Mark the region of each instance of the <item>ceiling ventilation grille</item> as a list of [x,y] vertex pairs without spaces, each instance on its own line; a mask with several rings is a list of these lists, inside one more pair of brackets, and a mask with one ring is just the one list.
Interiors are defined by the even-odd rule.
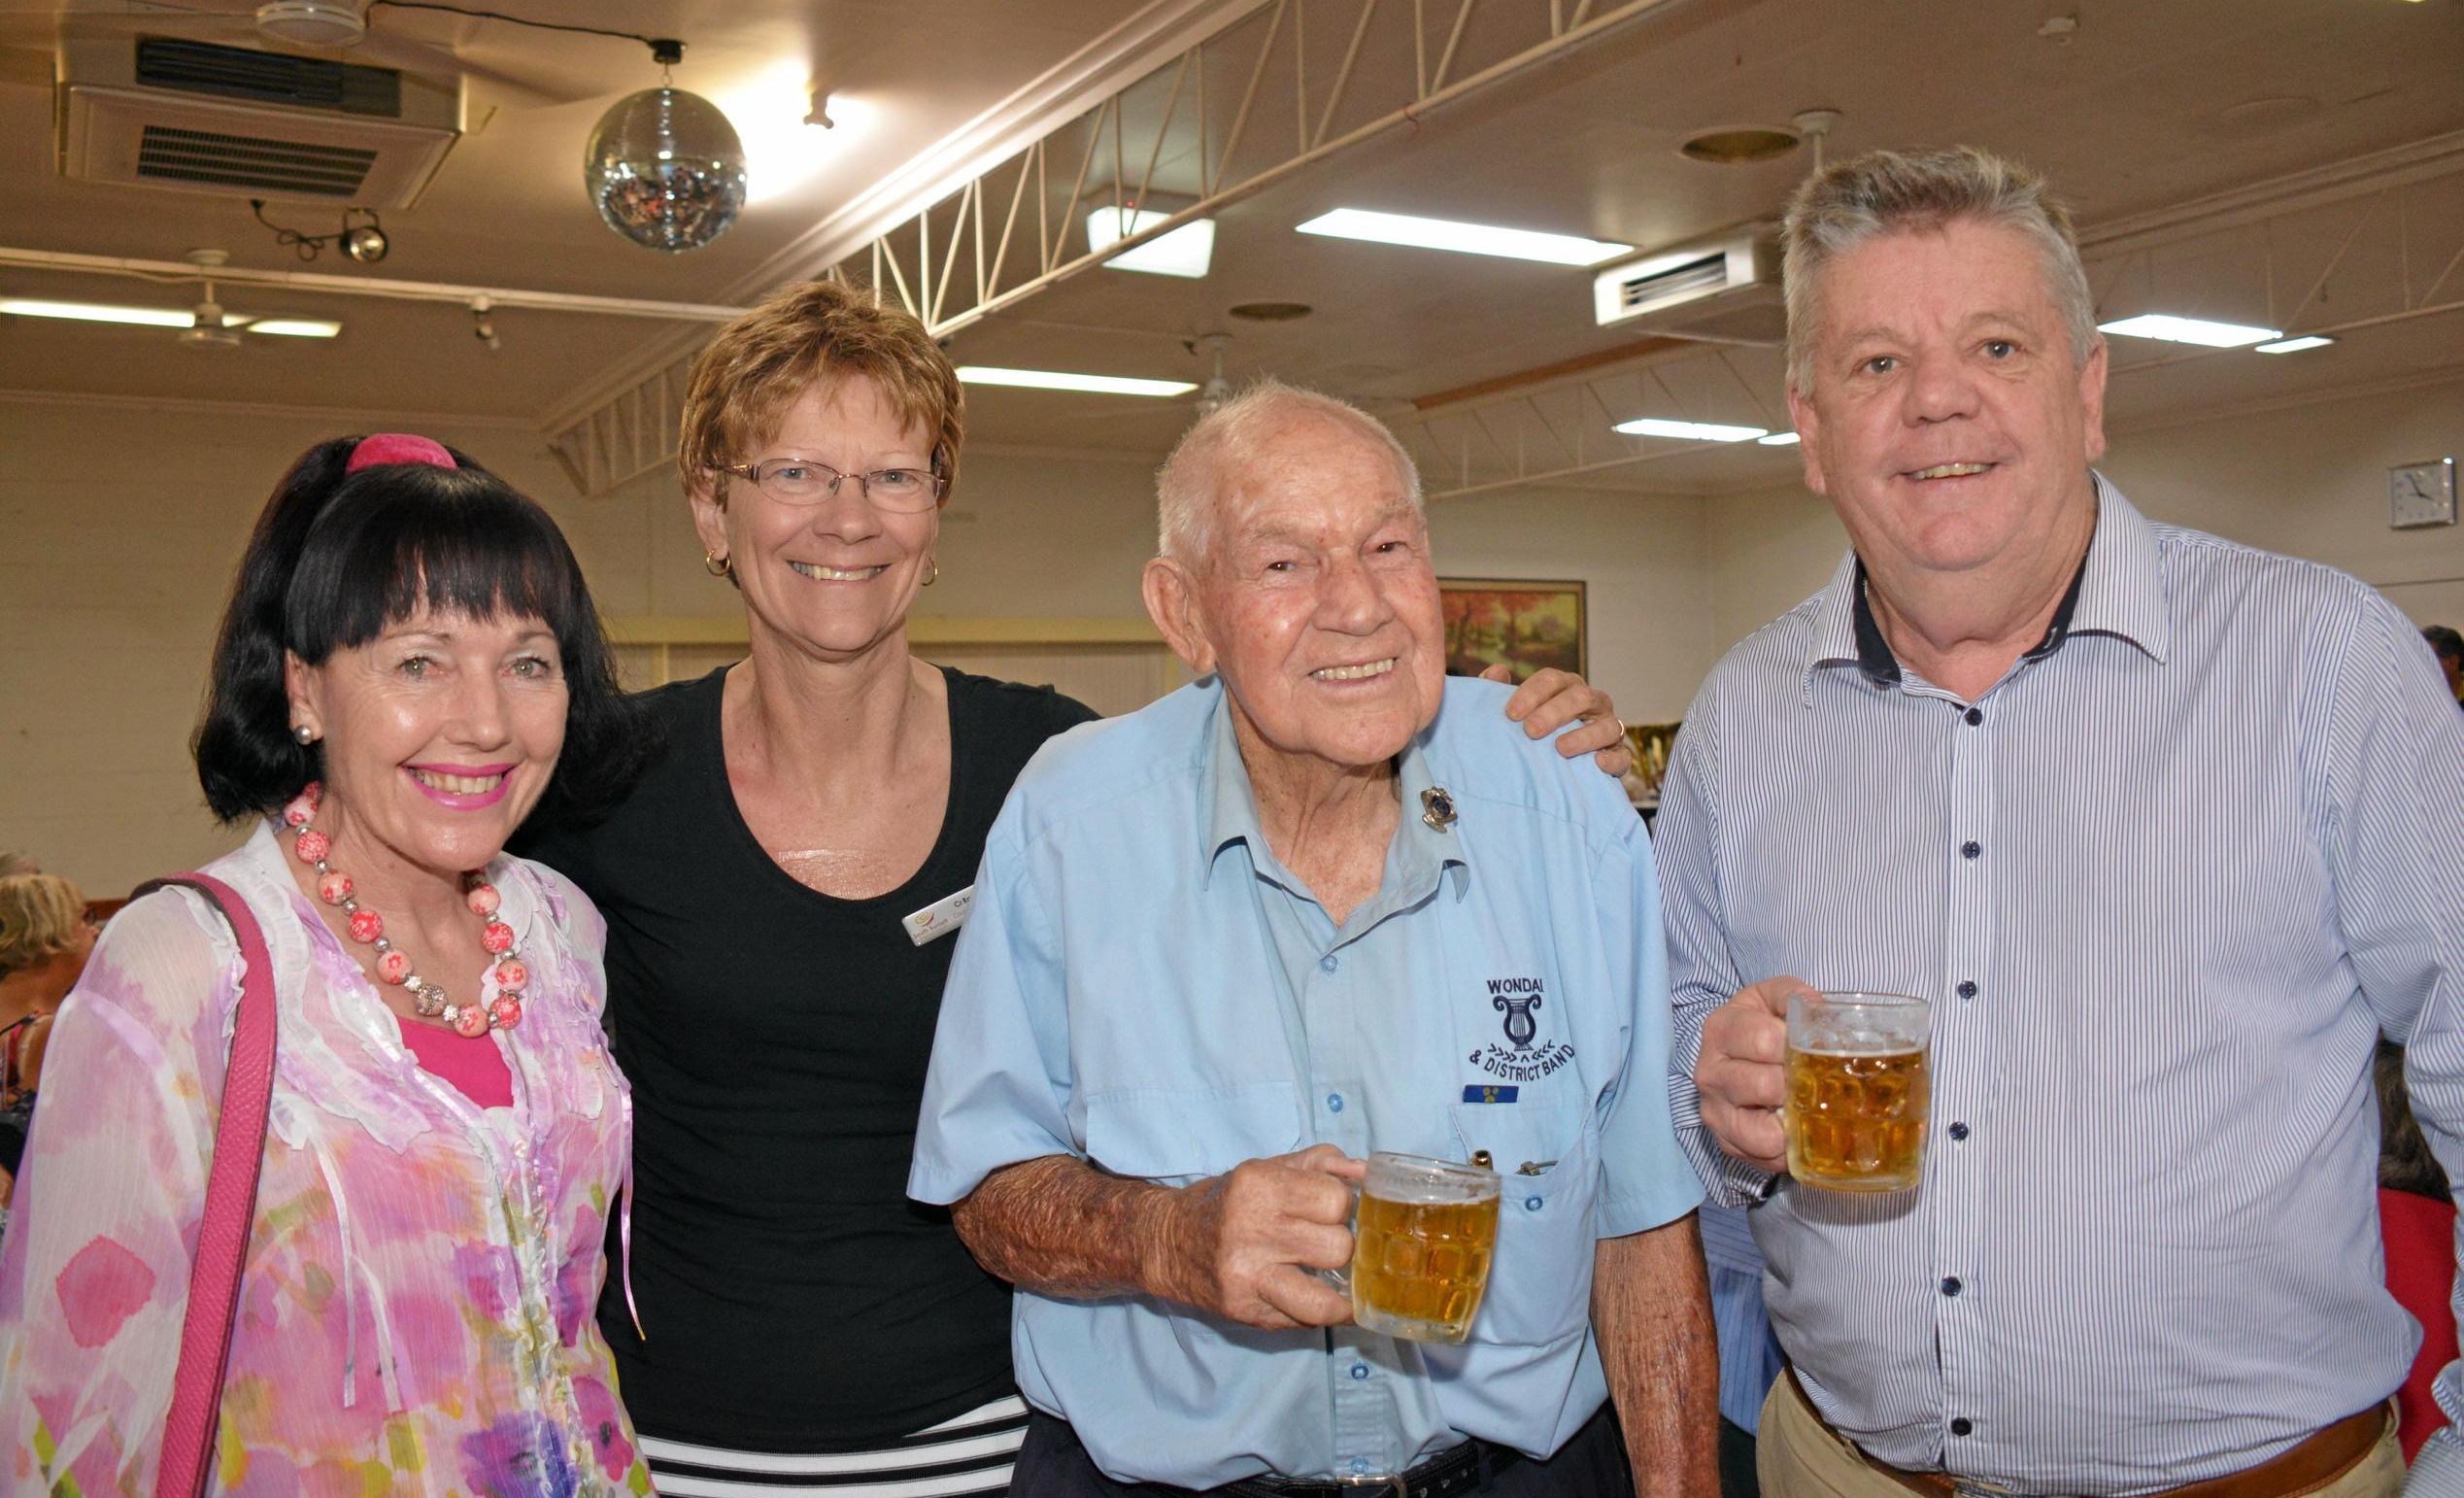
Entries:
[[1753,345],[1779,345],[1786,338],[1778,246],[1767,234],[1748,230],[1719,240],[1658,253],[1600,271],[1595,280],[1595,316],[1599,325],[1629,325],[1674,337]]
[[70,178],[113,184],[393,209],[415,202],[462,132],[461,81],[165,39],[73,38],[63,42],[56,114],[59,171]]
[[274,104],[392,119],[402,114],[401,76],[397,71],[176,39],[149,37],[137,41],[135,81],[138,85]]
[[243,188],[262,194],[313,196],[355,200],[378,154],[373,150],[307,144],[238,135],[146,125],[140,138],[137,175],[160,182]]

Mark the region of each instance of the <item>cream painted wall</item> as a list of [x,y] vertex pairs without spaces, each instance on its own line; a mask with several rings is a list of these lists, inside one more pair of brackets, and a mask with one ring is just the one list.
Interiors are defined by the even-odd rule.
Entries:
[[[203,811],[185,746],[202,698],[213,632],[251,523],[288,461],[311,443],[341,432],[409,426],[462,448],[548,504],[569,534],[606,615],[738,617],[737,596],[703,570],[683,501],[665,472],[647,474],[601,500],[577,499],[539,438],[519,426],[349,415],[313,416],[18,399],[0,406],[0,847],[21,847],[98,896],[214,856],[233,839]],[[1710,659],[1709,588],[1700,501],[1529,494],[1441,504],[1433,520],[1441,568],[1462,575],[1585,579],[1591,589],[1593,671],[1633,722],[1674,717]],[[923,598],[919,612],[960,616],[1143,618],[1136,577],[1154,543],[1149,464],[1078,456],[994,451],[971,454],[942,535],[942,580]]]

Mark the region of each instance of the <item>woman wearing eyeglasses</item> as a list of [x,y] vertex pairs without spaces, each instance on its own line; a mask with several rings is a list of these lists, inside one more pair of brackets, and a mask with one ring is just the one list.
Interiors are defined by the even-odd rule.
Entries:
[[[910,653],[905,625],[920,591],[936,582],[940,510],[958,474],[962,394],[949,361],[916,319],[834,283],[794,288],[724,329],[698,359],[688,392],[678,462],[708,568],[741,590],[750,638],[745,661],[647,695],[665,740],[664,759],[604,823],[540,830],[523,851],[575,878],[609,919],[610,1028],[637,1106],[629,1271],[641,1332],[620,1294],[603,1295],[599,1312],[659,1491],[735,1495],[859,1486],[881,1496],[1001,1493],[1026,1419],[1010,1375],[1008,1288],[976,1266],[940,1210],[909,1202],[905,1181],[943,979],[986,837],[1012,781],[1044,740],[1096,715],[1066,697],[925,664]],[[1605,697],[1555,673],[1517,701],[1536,732],[1594,718],[1559,741],[1574,754],[1618,742]]]

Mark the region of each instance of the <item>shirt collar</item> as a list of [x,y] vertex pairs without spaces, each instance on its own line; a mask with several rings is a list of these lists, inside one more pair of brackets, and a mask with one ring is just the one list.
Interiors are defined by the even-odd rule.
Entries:
[[[1206,809],[1203,884],[1210,885],[1218,859],[1225,848],[1236,842],[1246,844],[1254,868],[1289,888],[1300,890],[1302,884],[1283,868],[1266,836],[1233,726],[1230,689],[1219,687],[1207,745],[1199,766],[1200,800]],[[1388,849],[1378,901],[1401,890],[1425,890],[1446,867],[1468,868],[1460,838],[1447,827],[1433,827],[1424,812],[1427,793],[1435,788],[1422,747],[1434,727],[1409,740],[1398,759],[1399,832]],[[1466,881],[1458,876],[1455,892],[1462,895]]]
[[[2153,528],[2102,474],[2091,471],[2099,510],[2091,543],[2042,639],[2022,659],[2039,660],[2054,655],[2072,635],[2085,632],[2106,633],[2127,640],[2161,664],[2166,660],[2170,639],[2167,605]],[[1877,686],[1899,683],[1902,671],[1871,609],[1864,562],[1852,550],[1843,558],[1817,602],[1813,634],[1806,666],[1806,700],[1810,706],[1813,672],[1832,664],[1853,664]]]

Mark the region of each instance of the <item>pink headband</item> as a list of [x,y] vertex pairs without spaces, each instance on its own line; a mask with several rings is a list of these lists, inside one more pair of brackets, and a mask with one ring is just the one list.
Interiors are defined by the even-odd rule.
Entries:
[[423,463],[455,470],[458,465],[446,448],[429,438],[406,433],[378,433],[364,438],[355,445],[346,464],[346,476],[372,466],[398,463]]

